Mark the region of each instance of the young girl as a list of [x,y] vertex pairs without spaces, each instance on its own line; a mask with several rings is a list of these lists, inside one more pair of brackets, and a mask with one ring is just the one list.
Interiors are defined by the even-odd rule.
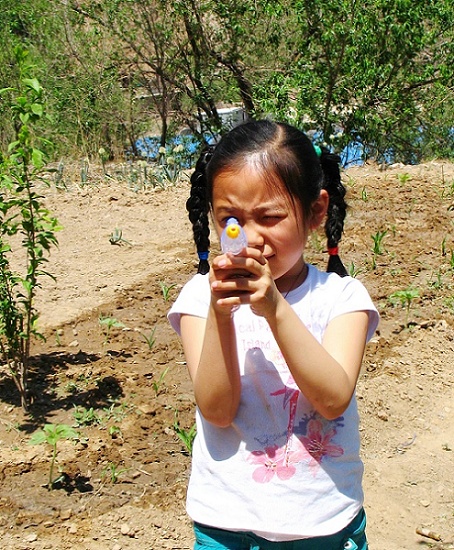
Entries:
[[[169,313],[169,321],[181,336],[197,405],[197,436],[194,444],[192,469],[187,498],[187,510],[194,523],[196,539],[194,549],[265,550],[278,549],[296,550],[367,549],[361,484],[363,468],[359,455],[358,413],[354,394],[366,342],[374,333],[379,317],[364,286],[348,276],[337,254],[346,209],[337,156],[316,149],[304,134],[289,125],[264,120],[245,123],[226,134],[214,149],[203,153],[191,178],[192,186],[187,206],[200,259],[199,272],[185,286]],[[208,265],[209,234],[208,219],[209,212],[219,237],[229,217],[236,217],[246,233],[248,244],[238,255],[220,254]],[[325,218],[331,269],[336,269],[340,274],[322,272],[305,262],[303,254],[309,233],[319,227]]]

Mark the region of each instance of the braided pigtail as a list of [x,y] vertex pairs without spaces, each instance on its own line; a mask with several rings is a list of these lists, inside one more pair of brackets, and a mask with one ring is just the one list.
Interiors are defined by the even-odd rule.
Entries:
[[207,147],[202,152],[198,160],[194,171],[191,177],[191,188],[190,195],[186,203],[186,207],[192,225],[194,240],[199,258],[198,273],[203,274],[209,273],[209,268],[208,258],[210,246],[209,233],[210,235],[208,212],[209,214],[209,203],[207,187],[206,168],[208,163],[212,156],[213,152],[212,148]]
[[327,269],[328,272],[333,272],[343,277],[348,274],[338,254],[338,245],[342,236],[347,206],[345,199],[346,190],[341,181],[340,172],[340,157],[330,152],[325,148],[321,148],[320,160],[324,176],[323,188],[329,193],[329,203],[325,228],[325,232],[327,239],[329,259]]

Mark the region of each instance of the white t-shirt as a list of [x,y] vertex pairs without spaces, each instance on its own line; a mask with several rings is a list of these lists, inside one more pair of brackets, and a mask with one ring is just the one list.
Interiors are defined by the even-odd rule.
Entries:
[[[344,415],[330,422],[317,413],[296,386],[265,319],[255,315],[246,304],[234,313],[242,388],[240,405],[234,423],[226,428],[219,428],[207,422],[197,409],[197,435],[193,447],[192,470],[188,489],[187,512],[193,520],[208,526],[235,531],[251,531],[269,540],[281,541],[328,535],[338,532],[351,522],[360,510],[363,502],[362,482],[363,466],[359,456],[359,438],[357,404],[354,396]],[[354,311],[367,311],[369,315],[368,339],[373,335],[378,323],[378,314],[364,286],[355,279],[322,272],[310,265],[308,275],[303,285],[289,293],[286,298],[311,333],[320,343],[328,323],[337,316]],[[180,334],[180,315],[185,314],[206,318],[211,297],[208,275],[195,275],[184,287],[169,313],[169,321]]]

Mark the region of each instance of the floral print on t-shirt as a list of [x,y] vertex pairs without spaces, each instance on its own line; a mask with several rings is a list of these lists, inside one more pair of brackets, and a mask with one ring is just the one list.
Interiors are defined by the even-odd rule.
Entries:
[[305,463],[314,477],[316,476],[322,461],[328,458],[336,458],[344,455],[344,449],[333,441],[337,432],[337,427],[343,425],[343,418],[339,417],[333,421],[328,421],[315,412],[304,418],[296,425],[295,421],[297,403],[300,392],[290,377],[284,389],[273,392],[271,396],[283,395],[283,407],[289,409],[286,441],[283,446],[269,445],[262,450],[255,450],[248,454],[247,462],[257,467],[252,472],[252,479],[259,483],[269,483],[276,475],[279,480],[284,481],[291,479],[296,472],[296,464]]

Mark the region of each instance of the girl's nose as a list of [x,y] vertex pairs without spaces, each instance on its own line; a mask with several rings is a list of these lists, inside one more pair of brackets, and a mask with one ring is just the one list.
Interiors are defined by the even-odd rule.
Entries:
[[263,249],[264,245],[264,238],[262,233],[258,227],[255,224],[249,223],[244,226],[244,230],[246,234],[249,248],[250,247],[259,249]]

